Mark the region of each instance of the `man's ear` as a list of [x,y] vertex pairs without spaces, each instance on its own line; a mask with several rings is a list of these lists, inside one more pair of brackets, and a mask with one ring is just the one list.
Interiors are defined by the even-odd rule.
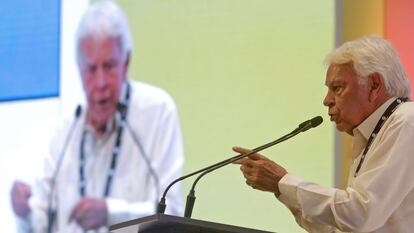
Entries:
[[382,75],[381,75],[378,73],[373,73],[375,74],[371,74],[368,78],[369,92],[369,99],[370,101],[374,101],[386,93],[386,90],[384,81]]

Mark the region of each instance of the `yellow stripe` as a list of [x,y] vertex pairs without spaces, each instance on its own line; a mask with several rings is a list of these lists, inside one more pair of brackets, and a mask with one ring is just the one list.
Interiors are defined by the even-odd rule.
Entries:
[[[336,38],[341,44],[347,41],[356,39],[365,35],[376,34],[382,36],[384,35],[384,18],[385,0],[341,0],[342,7],[341,12],[337,17],[342,17],[342,19],[337,19],[342,23],[341,28],[342,26],[341,38]],[[348,172],[351,164],[352,150],[352,138],[345,134],[336,132],[337,153],[339,153],[336,157],[340,165],[336,173],[336,177],[339,177],[339,181],[336,185],[341,188],[345,188],[348,177]]]

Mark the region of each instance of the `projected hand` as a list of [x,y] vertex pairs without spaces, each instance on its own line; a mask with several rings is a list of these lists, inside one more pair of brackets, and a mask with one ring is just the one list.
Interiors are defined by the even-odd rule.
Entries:
[[[256,153],[233,163],[238,164],[242,165],[240,168],[243,174],[246,179],[246,183],[253,188],[259,190],[273,192],[276,196],[280,195],[278,184],[280,180],[287,172],[284,168],[274,162],[261,154]],[[233,151],[240,153],[248,153],[252,151],[246,148],[238,147],[233,147]]]
[[81,199],[74,207],[70,216],[69,221],[75,220],[82,228],[86,230],[90,230],[97,229],[103,226],[106,226],[108,217],[108,213],[107,206],[105,200],[93,198],[86,197]]
[[20,181],[15,181],[12,187],[11,192],[11,200],[14,213],[18,216],[23,217],[21,218],[26,218],[27,216],[30,212],[29,199],[31,196],[31,187],[27,184]]

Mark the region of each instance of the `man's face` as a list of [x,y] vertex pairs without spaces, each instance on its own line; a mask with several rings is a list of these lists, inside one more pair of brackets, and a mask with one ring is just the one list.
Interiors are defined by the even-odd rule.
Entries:
[[83,55],[82,63],[80,67],[83,85],[85,90],[88,106],[88,119],[95,128],[100,128],[105,126],[107,122],[115,112],[117,104],[118,103],[122,85],[125,79],[128,65],[128,60],[123,55],[118,40],[111,38],[105,38],[87,37],[81,41],[81,51]]
[[335,122],[337,129],[348,133],[348,134],[353,135],[352,130],[356,127],[371,114],[372,110],[369,100],[369,85],[358,83],[358,77],[353,67],[352,63],[347,63],[349,64],[331,65],[328,70],[325,83],[328,88],[327,94],[323,102],[324,105],[328,107],[328,111],[331,121]]

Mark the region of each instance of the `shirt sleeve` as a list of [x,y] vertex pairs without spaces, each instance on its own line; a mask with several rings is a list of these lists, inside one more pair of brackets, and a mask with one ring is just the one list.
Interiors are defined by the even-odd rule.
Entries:
[[[304,180],[291,174],[287,174],[279,183],[280,195],[278,199],[289,208],[299,224],[310,232],[331,232],[328,226],[334,227],[342,231],[371,232],[383,226],[409,193],[413,190],[414,180],[406,177],[414,177],[414,168],[412,170],[414,145],[411,140],[414,136],[414,125],[403,118],[392,119],[390,123],[384,130],[382,137],[378,138],[369,151],[359,174],[345,190],[324,187]],[[318,230],[321,226],[325,230]]]
[[19,233],[32,233],[33,231],[33,229],[31,227],[31,217],[30,215],[26,218],[22,218],[18,216],[16,216],[16,232]]
[[155,203],[150,201],[144,202],[129,203],[129,202],[123,199],[111,198],[106,198],[106,202],[109,214],[108,224],[111,225],[125,221],[125,219],[131,219],[144,216],[150,215],[155,212]]
[[[65,121],[60,125],[59,125],[54,135],[50,141],[49,149],[49,153],[43,157],[42,172],[35,179],[34,183],[32,187],[33,195],[29,202],[31,209],[31,213],[29,216],[30,228],[31,230],[29,232],[39,233],[43,233],[47,231],[47,226],[49,220],[47,214],[47,210],[49,206],[49,201],[51,189],[51,185],[53,174],[57,168],[56,167],[57,162],[60,155],[60,148],[62,148],[63,140],[62,134],[63,135],[67,134],[68,127],[69,121]],[[56,197],[54,196],[50,198],[52,198],[52,202],[56,203]],[[56,217],[53,221],[57,221]],[[29,227],[27,224],[26,227]]]
[[[184,161],[182,140],[180,126],[177,112],[175,106],[171,101],[164,104],[161,115],[151,120],[158,122],[154,134],[152,142],[144,142],[145,148],[149,148],[148,153],[153,167],[158,177],[161,192],[167,187],[170,182],[182,175],[182,169]],[[106,198],[109,215],[109,225],[117,223],[130,219],[150,215],[155,213],[157,204],[154,198],[147,201],[133,202],[123,199]],[[182,209],[181,184],[178,183],[171,188],[166,198],[167,202],[166,214],[174,215],[182,215]],[[140,138],[144,139],[145,134]]]
[[[154,167],[159,176],[160,188],[160,192],[163,192],[165,189],[173,180],[182,176],[182,172],[184,161],[184,156],[181,131],[178,114],[175,105],[172,100],[168,108],[161,120],[164,124],[160,128],[156,137],[160,143],[159,145],[154,147],[154,154],[159,155],[157,158],[154,158]],[[166,197],[167,205],[165,213],[173,215],[183,215],[182,200],[182,182],[178,182],[171,187]]]
[[[335,228],[320,222],[314,220],[315,218],[328,219],[328,218],[332,219],[329,212],[329,203],[334,195],[336,189],[325,188],[325,189],[314,183],[308,182],[299,177],[289,173],[280,180],[279,184],[280,196],[277,198],[285,205],[286,205],[294,216],[297,223],[309,232],[315,232],[326,233],[335,232]],[[303,202],[307,202],[306,206],[302,206]],[[311,201],[304,201],[303,198],[304,198]],[[312,216],[312,219],[308,218]]]

